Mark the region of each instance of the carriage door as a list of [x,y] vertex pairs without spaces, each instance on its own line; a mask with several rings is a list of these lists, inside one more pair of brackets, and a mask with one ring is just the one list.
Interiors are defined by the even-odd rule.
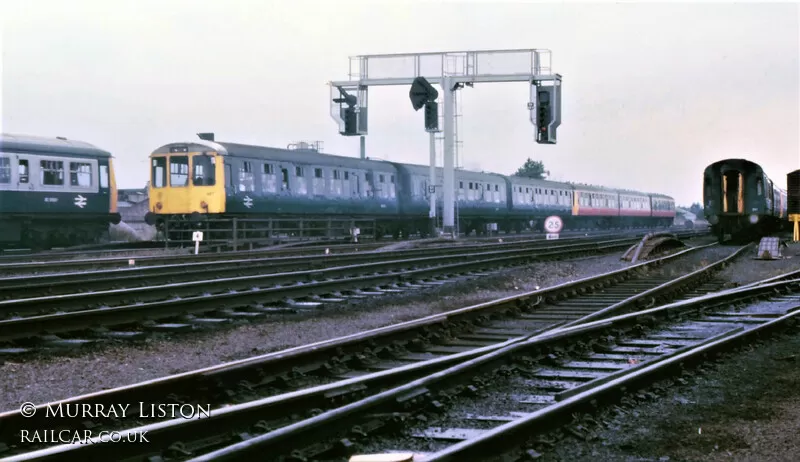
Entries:
[[735,213],[740,214],[744,213],[743,194],[743,175],[737,171],[728,171],[723,174],[723,212],[728,213]]

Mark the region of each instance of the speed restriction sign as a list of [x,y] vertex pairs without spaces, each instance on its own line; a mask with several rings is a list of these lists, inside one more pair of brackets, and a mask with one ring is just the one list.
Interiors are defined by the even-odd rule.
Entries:
[[545,219],[544,224],[544,230],[549,234],[559,234],[563,227],[563,220],[558,216],[550,216]]

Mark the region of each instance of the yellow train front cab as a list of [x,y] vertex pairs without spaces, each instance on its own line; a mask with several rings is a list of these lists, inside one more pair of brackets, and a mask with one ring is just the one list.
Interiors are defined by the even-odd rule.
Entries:
[[145,220],[152,225],[157,221],[159,216],[182,216],[188,219],[225,213],[224,169],[222,157],[226,152],[225,148],[216,143],[208,141],[173,143],[161,147],[151,153],[150,161],[149,210]]

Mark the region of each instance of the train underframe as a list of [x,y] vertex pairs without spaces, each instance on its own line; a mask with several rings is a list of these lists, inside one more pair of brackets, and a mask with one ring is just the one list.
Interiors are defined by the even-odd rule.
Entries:
[[717,237],[719,243],[724,243],[729,235],[732,241],[749,241],[756,240],[774,233],[787,229],[788,221],[767,215],[759,215],[756,223],[751,223],[751,216],[739,215],[731,215],[729,216],[720,216],[717,223],[711,225],[711,233]]
[[[282,237],[303,238],[321,237],[336,238],[352,238],[351,228],[358,228],[360,236],[382,239],[388,236],[398,239],[411,235],[430,237],[436,222],[441,223],[440,219],[433,221],[429,218],[409,217],[390,218],[377,216],[339,216],[309,215],[305,216],[291,215],[202,215],[197,213],[189,215],[157,215],[149,213],[145,221],[155,226],[161,237],[166,237],[171,241],[191,243],[193,231],[205,231],[204,242],[220,240],[232,240],[235,233],[239,242]],[[467,236],[473,235],[482,236],[502,232],[506,234],[530,231],[543,232],[544,217],[523,217],[468,217],[459,219],[459,231]],[[576,217],[569,215],[560,216],[565,224],[563,230],[578,230],[655,228],[670,227],[673,223],[673,217]]]
[[119,223],[119,215],[116,214],[77,218],[73,216],[53,215],[9,215],[0,215],[0,249],[7,248],[27,248],[37,251],[50,249],[54,247],[65,247],[98,243],[102,238],[107,237],[110,223]]

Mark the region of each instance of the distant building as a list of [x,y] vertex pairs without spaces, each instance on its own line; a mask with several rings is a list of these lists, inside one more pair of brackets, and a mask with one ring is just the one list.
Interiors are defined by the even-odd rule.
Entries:
[[118,189],[118,210],[123,221],[139,233],[153,227],[144,223],[144,216],[147,212],[149,207],[149,195],[148,197],[149,182],[144,188],[138,189]]
[[118,207],[128,207],[148,200],[148,191],[149,183],[144,188],[138,189],[117,189],[118,197]]

